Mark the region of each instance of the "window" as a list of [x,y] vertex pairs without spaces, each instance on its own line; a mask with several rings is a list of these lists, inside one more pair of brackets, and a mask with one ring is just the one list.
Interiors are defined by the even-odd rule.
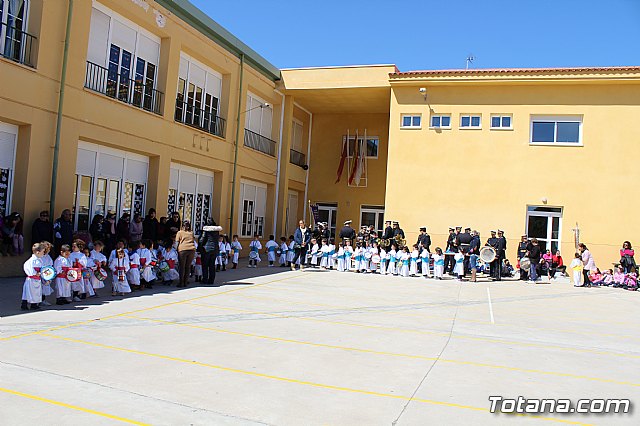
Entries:
[[295,120],[294,119],[292,129],[292,143],[291,148],[296,151],[302,152],[303,146],[303,124]]
[[531,135],[530,144],[548,144],[571,145],[582,145],[582,117],[578,116],[559,116],[555,117],[549,116],[531,116]]
[[[377,159],[378,156],[379,138],[378,136],[366,136],[366,154],[367,158]],[[355,135],[349,135],[349,142],[347,150],[347,155],[349,158],[353,157],[356,152],[356,147],[355,143],[356,137]],[[364,140],[365,136],[358,136],[359,147],[364,147]],[[346,138],[346,136],[343,136],[343,143]]]
[[265,101],[255,95],[249,93],[247,97],[246,112],[246,117],[245,128],[253,132],[269,139],[271,139],[272,133],[272,120],[273,112],[270,107],[260,107],[265,104]]
[[529,238],[537,238],[542,251],[549,249],[554,253],[560,248],[562,224],[562,208],[558,207],[538,206],[527,206],[527,215],[526,219],[527,227],[527,234]]
[[451,116],[447,114],[448,115],[441,114],[431,115],[431,123],[430,127],[433,128],[451,128]]
[[168,213],[179,212],[182,220],[190,220],[195,234],[198,235],[202,229],[210,215],[213,190],[213,181],[214,177],[213,173],[209,171],[181,165],[173,162],[170,167],[170,179],[167,206]]
[[83,231],[88,231],[91,219],[90,215],[91,211],[92,186],[93,177],[77,175],[76,186],[74,197],[75,202],[73,215],[75,227],[75,229]]
[[512,130],[512,115],[491,115],[491,129],[507,129]]
[[461,115],[460,118],[460,128],[467,129],[480,129],[481,127],[481,116],[479,115]]
[[374,229],[375,229],[379,236],[382,236],[384,224],[384,206],[367,206],[363,205],[361,208],[361,215],[360,226],[367,226],[374,225]]
[[336,233],[337,221],[337,204],[333,203],[318,203],[318,221],[327,223],[330,230],[330,234],[332,238],[335,238]]
[[29,4],[29,0],[0,0],[0,30],[0,55],[19,62],[23,63],[26,55],[31,55],[30,50],[33,36],[26,34]]
[[407,128],[420,129],[421,127],[421,115],[402,115],[401,118],[401,128]]
[[256,233],[260,235],[264,235],[264,229],[266,206],[266,195],[267,189],[266,185],[260,183],[247,181],[241,183],[241,202],[242,210],[240,211],[239,226],[239,235],[243,237],[251,237]]
[[14,167],[15,163],[16,144],[18,132],[18,126],[7,124],[0,122],[0,215],[2,217],[10,213],[13,188]]

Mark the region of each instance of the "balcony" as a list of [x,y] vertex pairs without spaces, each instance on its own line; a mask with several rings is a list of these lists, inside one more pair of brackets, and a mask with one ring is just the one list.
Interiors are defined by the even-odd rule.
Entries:
[[163,93],[155,89],[152,84],[146,84],[142,81],[129,78],[129,73],[125,74],[119,74],[106,68],[88,61],[86,67],[85,88],[100,93],[109,97],[153,113],[162,115],[161,107],[162,103]]
[[293,149],[290,149],[290,163],[299,166],[303,168],[306,166],[306,155],[301,152],[297,151]]
[[209,111],[201,109],[182,101],[178,98],[176,100],[175,121],[198,129],[217,136],[224,138],[226,129],[226,121],[225,119],[214,114],[209,109]]
[[35,54],[37,38],[17,28],[0,22],[0,55],[3,57],[33,68],[35,68]]
[[275,157],[276,149],[276,142],[266,137],[252,131],[245,129],[244,136],[244,146],[248,147],[266,154]]

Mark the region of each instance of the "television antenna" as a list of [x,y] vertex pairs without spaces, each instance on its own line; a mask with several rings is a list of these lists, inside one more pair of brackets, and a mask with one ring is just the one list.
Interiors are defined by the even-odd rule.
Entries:
[[469,54],[466,59],[466,69],[468,70],[471,63],[476,59],[473,55],[474,54]]

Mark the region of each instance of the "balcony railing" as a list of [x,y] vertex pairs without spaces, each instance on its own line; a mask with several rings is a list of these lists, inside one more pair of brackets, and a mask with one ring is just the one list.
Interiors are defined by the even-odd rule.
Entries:
[[7,25],[6,23],[0,23],[0,53],[3,57],[31,67],[35,67],[34,60],[37,38],[15,27]]
[[160,115],[162,114],[161,109],[163,93],[155,89],[152,84],[146,84],[142,81],[129,78],[129,75],[120,74],[99,65],[88,61],[86,68],[85,87],[114,99]]
[[244,145],[253,149],[275,157],[276,147],[276,142],[266,137],[251,131],[245,128]]
[[217,116],[210,111],[201,109],[187,103],[179,99],[176,99],[175,121],[191,126],[217,136],[225,138],[226,122],[224,118]]
[[302,167],[306,166],[306,155],[301,152],[297,151],[293,149],[290,149],[290,163]]

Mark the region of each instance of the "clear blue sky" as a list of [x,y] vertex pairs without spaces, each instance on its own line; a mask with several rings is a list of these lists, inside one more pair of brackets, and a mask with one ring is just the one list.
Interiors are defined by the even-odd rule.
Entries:
[[502,67],[538,67],[640,65],[640,0],[416,0],[412,2],[389,0],[324,0],[312,2],[302,0],[254,1],[190,0],[198,7],[277,67],[281,68],[338,65],[394,63],[403,71],[422,69],[463,68],[469,52],[477,58],[472,66],[479,68]]

